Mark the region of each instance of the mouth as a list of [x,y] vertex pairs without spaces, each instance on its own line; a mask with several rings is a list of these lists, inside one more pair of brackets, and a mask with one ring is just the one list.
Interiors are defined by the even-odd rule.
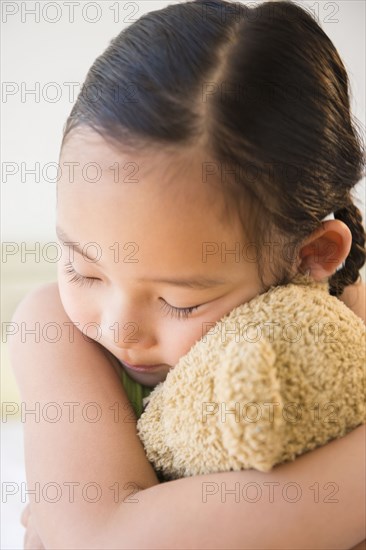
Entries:
[[132,365],[126,362],[127,361],[122,361],[122,363],[126,368],[134,371],[147,372],[153,372],[164,369],[164,365],[156,364],[158,365]]

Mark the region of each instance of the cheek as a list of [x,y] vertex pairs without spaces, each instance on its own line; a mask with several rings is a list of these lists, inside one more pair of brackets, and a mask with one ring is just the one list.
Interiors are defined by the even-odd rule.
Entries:
[[88,323],[97,321],[95,312],[91,310],[93,301],[90,299],[90,295],[87,296],[84,290],[76,285],[68,282],[63,274],[59,272],[58,275],[58,285],[60,298],[66,313],[72,322],[81,330],[83,326]]
[[[235,327],[230,323],[227,324],[224,322],[215,328],[216,323],[229,313],[235,307],[247,300],[242,296],[233,295],[224,300],[212,310],[195,322],[193,321],[188,321],[186,326],[183,320],[180,325],[172,327],[170,334],[168,327],[164,335],[172,360],[171,364],[176,364],[181,356],[186,354],[197,341],[200,340],[211,330],[216,334],[218,331],[222,331],[222,340],[224,343],[225,335],[225,330],[232,331]],[[207,339],[211,338],[208,334]]]
[[[166,355],[169,360],[167,363],[173,366],[177,363],[182,356],[186,355],[193,345],[203,337],[203,329],[205,322],[203,317],[195,322],[193,320],[181,321],[179,323],[173,322],[169,328],[169,325],[163,330],[164,344]],[[212,325],[211,322],[209,329]]]

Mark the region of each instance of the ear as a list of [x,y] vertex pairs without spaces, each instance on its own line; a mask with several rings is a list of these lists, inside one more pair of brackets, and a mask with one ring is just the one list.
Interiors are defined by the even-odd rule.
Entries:
[[307,238],[302,243],[299,253],[299,262],[298,269],[302,272],[309,270],[313,279],[319,281],[329,277],[335,272],[337,267],[345,260],[349,253],[352,245],[352,233],[346,224],[339,220],[328,220],[323,222],[320,228],[316,230]]

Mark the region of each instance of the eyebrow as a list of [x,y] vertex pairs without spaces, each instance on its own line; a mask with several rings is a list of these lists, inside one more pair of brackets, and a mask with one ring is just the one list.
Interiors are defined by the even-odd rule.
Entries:
[[209,277],[203,276],[197,276],[192,278],[182,279],[174,279],[158,278],[152,279],[142,278],[138,280],[144,281],[148,281],[152,282],[168,284],[174,286],[185,287],[195,289],[203,289],[221,285],[227,283],[227,281],[223,279],[214,279]]
[[[229,283],[226,279],[220,278],[214,278],[202,275],[198,276],[182,279],[184,278],[156,278],[152,279],[143,277],[138,280],[158,283],[170,284],[168,285],[197,289],[204,289]],[[56,226],[56,235],[63,241],[73,243],[74,241],[68,237],[64,231],[60,227]],[[94,263],[99,263],[85,253],[79,245],[73,244],[72,246],[75,251],[81,255],[83,255]]]
[[82,247],[78,244],[73,239],[69,238],[63,230],[58,226],[56,226],[56,233],[59,239],[65,243],[65,242],[69,243],[73,243],[72,245],[72,249],[76,252],[90,260],[92,262],[97,264],[101,262],[95,260],[95,258],[90,257],[86,252],[82,250]]

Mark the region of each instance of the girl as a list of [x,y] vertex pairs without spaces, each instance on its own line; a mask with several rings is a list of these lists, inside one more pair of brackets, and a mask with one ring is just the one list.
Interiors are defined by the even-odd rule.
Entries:
[[[23,326],[56,326],[59,337],[35,340],[14,335],[10,347],[13,367],[26,408],[40,410],[40,415],[28,415],[25,430],[26,465],[30,507],[22,522],[30,527],[25,546],[52,549],[263,548],[350,548],[364,539],[364,426],[266,474],[253,470],[206,475],[161,483],[146,456],[135,429],[143,398],[205,332],[204,327],[276,284],[288,284],[299,270],[328,281],[330,294],[344,298],[357,313],[364,299],[358,272],[365,262],[365,234],[360,213],[350,193],[363,174],[364,156],[360,140],[351,121],[347,73],[333,44],[310,15],[292,2],[265,2],[253,8],[222,0],[195,0],[148,13],[117,36],[94,63],[67,122],[60,155],[62,173],[57,192],[57,228],[62,250],[57,283],[39,287],[22,301],[12,319]],[[131,412],[128,394],[135,407]]]

